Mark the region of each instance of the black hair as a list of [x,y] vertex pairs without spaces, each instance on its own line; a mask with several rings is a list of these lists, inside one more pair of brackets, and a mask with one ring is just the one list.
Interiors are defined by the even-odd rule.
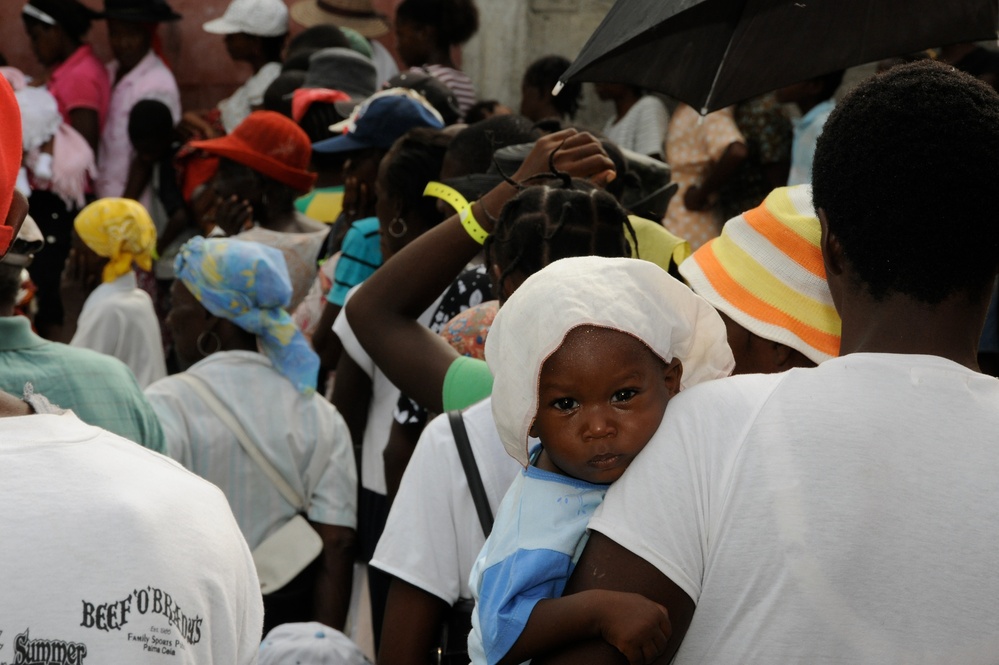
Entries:
[[8,307],[16,304],[18,292],[20,291],[22,267],[10,264],[0,263],[0,306]]
[[311,143],[315,143],[334,136],[329,127],[345,119],[344,115],[339,112],[334,104],[318,101],[311,104],[306,112],[299,121],[298,124],[309,137]]
[[436,27],[440,47],[464,44],[476,33],[479,27],[479,12],[473,0],[404,0],[396,10],[396,19]]
[[[526,70],[523,79],[523,85],[540,90],[545,94],[550,95],[559,78],[569,67],[571,63],[568,59],[557,55],[549,55],[534,61]],[[578,82],[566,83],[558,96],[552,96],[552,102],[558,112],[563,116],[573,119],[579,109],[582,96],[582,84]]]
[[339,27],[329,24],[321,24],[303,30],[289,41],[287,51],[289,60],[295,54],[301,51],[313,52],[320,49],[331,48],[351,48],[350,41]]
[[350,153],[325,153],[314,150],[312,150],[311,162],[315,170],[319,172],[327,172],[342,173],[345,163],[350,156]]
[[261,50],[267,62],[282,62],[282,56],[287,35],[287,33],[273,37],[259,37],[261,45]]
[[426,128],[417,128],[409,131],[396,141],[385,159],[389,160],[385,167],[386,185],[393,198],[399,200],[407,210],[407,215],[415,215],[429,228],[443,221],[445,215],[437,208],[437,198],[424,196],[424,190],[429,182],[438,178],[451,137],[447,134],[438,130]]
[[534,123],[533,128],[542,135],[546,135],[560,131],[566,127],[560,119],[552,117],[554,118],[545,118]]
[[174,127],[173,117],[169,108],[163,102],[152,99],[144,99],[136,103],[132,108],[129,114],[128,125],[128,133],[130,140],[133,144],[152,138],[158,138],[172,134]]
[[21,14],[25,25],[29,29],[34,25],[40,25],[48,28],[57,27],[63,30],[73,43],[79,44],[90,29],[92,20],[101,16],[99,14],[76,0],[34,0],[29,3],[50,16],[56,21],[57,25],[52,26],[26,14]]
[[265,91],[262,104],[262,109],[278,112],[290,118],[292,114],[292,94],[305,83],[306,71],[296,70],[284,72],[274,79]]
[[957,292],[977,297],[991,286],[999,261],[999,205],[991,194],[999,167],[999,95],[990,87],[967,74],[933,61],[922,61],[895,67],[858,85],[834,108],[818,140],[813,165],[813,198],[816,209],[822,209],[860,286],[878,301],[897,293],[934,305]]
[[484,247],[487,265],[499,267],[501,272],[497,286],[501,286],[507,277],[515,273],[526,277],[559,259],[580,256],[627,257],[632,255],[625,234],[629,233],[637,248],[637,238],[626,213],[612,196],[585,181],[573,179],[564,174],[552,174],[553,184],[527,187],[504,206]]
[[282,73],[296,71],[307,72],[311,56],[317,51],[313,50],[300,50],[295,52],[289,52],[287,56],[282,64],[281,69]]
[[821,100],[826,100],[832,98],[840,86],[844,77],[845,70],[838,70],[816,78],[815,80],[821,83],[822,87],[819,96]]
[[493,116],[496,108],[501,103],[497,100],[483,100],[472,105],[465,114],[464,121],[466,124],[471,125],[481,122]]
[[493,153],[503,147],[533,142],[540,136],[527,118],[517,115],[501,115],[489,118],[466,128],[454,136],[448,151],[448,157],[455,169],[463,175],[485,173],[493,163]]

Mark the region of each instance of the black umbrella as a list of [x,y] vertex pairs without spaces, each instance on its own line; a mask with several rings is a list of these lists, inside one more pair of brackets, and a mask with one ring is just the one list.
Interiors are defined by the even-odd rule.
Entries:
[[683,101],[705,113],[766,92],[836,70],[945,44],[996,38],[999,9],[998,0],[618,0],[560,80],[622,82],[660,91]]

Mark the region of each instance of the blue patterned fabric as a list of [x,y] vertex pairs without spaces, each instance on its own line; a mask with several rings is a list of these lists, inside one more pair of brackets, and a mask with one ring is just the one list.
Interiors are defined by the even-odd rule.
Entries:
[[176,275],[207,310],[213,315],[224,318],[258,337],[264,353],[279,372],[290,380],[301,393],[314,392],[318,377],[319,359],[293,321],[286,309],[291,299],[292,289],[284,257],[280,251],[257,243],[224,238],[207,239],[196,237],[184,244],[175,260]]

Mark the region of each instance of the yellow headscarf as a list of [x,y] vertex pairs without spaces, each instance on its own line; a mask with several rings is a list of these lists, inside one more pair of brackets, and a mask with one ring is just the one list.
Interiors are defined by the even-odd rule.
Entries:
[[151,270],[156,241],[156,229],[146,209],[135,200],[121,198],[104,198],[87,205],[74,220],[74,227],[81,240],[98,255],[110,259],[103,271],[102,281],[107,284],[128,273],[134,263],[144,270]]

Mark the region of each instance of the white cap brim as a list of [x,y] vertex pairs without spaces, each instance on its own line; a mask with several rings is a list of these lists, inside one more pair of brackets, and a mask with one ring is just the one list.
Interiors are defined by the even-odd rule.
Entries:
[[288,30],[272,30],[263,32],[240,25],[223,16],[203,24],[203,30],[212,34],[224,35],[244,33],[253,36],[268,38],[269,37],[278,37],[286,34]]
[[221,35],[243,33],[243,29],[231,22],[223,16],[203,24],[203,30],[209,33]]

